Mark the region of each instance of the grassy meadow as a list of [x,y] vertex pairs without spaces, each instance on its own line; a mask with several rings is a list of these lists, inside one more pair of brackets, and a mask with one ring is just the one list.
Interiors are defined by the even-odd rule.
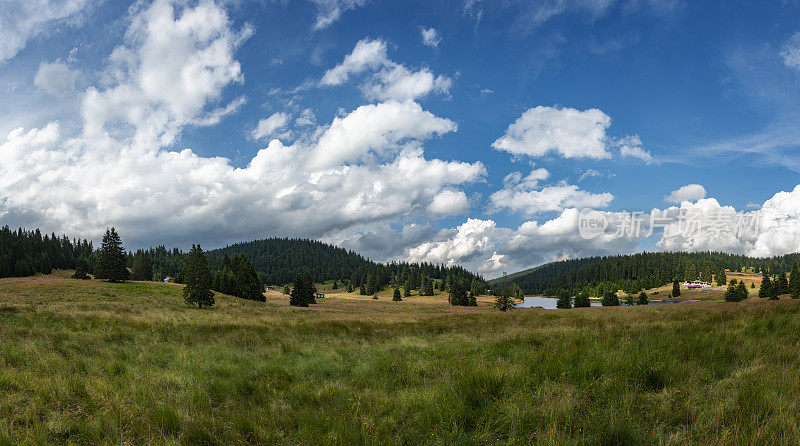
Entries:
[[246,444],[556,444],[733,444],[800,444],[800,371],[800,300],[765,301],[754,297],[743,303],[697,302],[641,307],[591,308],[563,311],[520,309],[504,314],[491,309],[491,299],[481,297],[477,308],[447,306],[444,295],[392,302],[387,292],[378,299],[341,294],[309,308],[292,308],[279,290],[269,292],[265,304],[217,294],[215,307],[201,310],[183,305],[180,286],[146,282],[112,283],[70,280],[63,271],[47,276],[0,280],[0,444]]

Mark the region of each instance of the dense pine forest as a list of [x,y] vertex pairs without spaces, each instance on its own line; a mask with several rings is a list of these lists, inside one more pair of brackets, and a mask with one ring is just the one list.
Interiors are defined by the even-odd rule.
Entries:
[[7,225],[0,229],[0,278],[7,277],[20,277],[32,275],[39,273],[49,274],[54,269],[74,269],[80,261],[86,264],[93,263],[94,249],[91,242],[84,240],[70,239],[66,236],[42,235],[38,229],[30,231],[21,228],[15,231],[11,230]]
[[311,275],[314,282],[335,280],[341,283],[346,282],[354,288],[360,288],[364,283],[367,294],[372,294],[379,289],[391,285],[404,286],[407,281],[412,289],[424,288],[428,280],[436,279],[446,283],[457,280],[470,285],[474,279],[483,283],[482,278],[458,266],[437,265],[426,263],[415,264],[394,262],[386,264],[371,261],[354,252],[317,241],[306,239],[272,238],[231,245],[223,248],[206,252],[212,269],[217,269],[222,263],[225,256],[243,255],[249,259],[265,284],[284,284],[292,282],[298,272],[305,272]]
[[726,268],[735,271],[740,271],[744,268],[757,272],[766,270],[772,274],[784,273],[790,271],[794,262],[800,260],[800,253],[770,258],[754,258],[717,252],[700,252],[696,253],[674,252],[646,252],[631,255],[604,257],[594,257],[554,262],[489,281],[490,285],[497,284],[504,280],[508,280],[516,284],[528,294],[539,294],[553,297],[563,291],[567,291],[573,295],[583,291],[593,296],[601,296],[605,290],[623,290],[630,292],[659,287],[675,280],[691,280],[699,278],[710,282],[713,275]]

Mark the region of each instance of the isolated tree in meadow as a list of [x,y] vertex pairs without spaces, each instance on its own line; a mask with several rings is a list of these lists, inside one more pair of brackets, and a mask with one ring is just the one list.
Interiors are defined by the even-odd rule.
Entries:
[[451,282],[449,294],[449,304],[456,306],[469,306],[469,301],[467,289],[464,283],[460,280],[456,280]]
[[618,296],[616,292],[612,291],[608,291],[604,293],[601,303],[602,303],[602,306],[619,306],[620,304]]
[[515,304],[516,291],[507,280],[504,279],[499,288],[494,307],[499,310],[505,312],[513,309]]
[[763,273],[761,285],[758,294],[759,298],[771,298],[772,294],[773,285],[770,277],[765,270]]
[[574,306],[575,308],[584,307],[590,307],[591,305],[589,297],[589,294],[585,292],[579,292],[575,298],[574,302]]
[[679,282],[676,278],[673,282],[672,293],[672,297],[677,297],[681,295],[680,286]]
[[283,289],[283,294],[288,295],[292,292],[291,291],[290,288],[288,284],[286,284]]
[[637,301],[637,305],[648,305],[649,301],[646,292],[642,291],[639,295]]
[[393,301],[402,301],[401,293],[399,288],[395,287],[393,293]]
[[290,294],[290,305],[294,306],[307,307],[311,304],[316,302],[314,294],[315,294],[315,289],[310,274],[304,273],[298,273],[296,276],[293,288]]
[[792,298],[795,299],[800,298],[800,269],[797,262],[794,262],[793,266],[790,273],[789,282],[789,291]]
[[134,261],[131,275],[133,280],[144,281],[149,281],[153,280],[153,275],[152,264],[149,252],[147,250],[143,250],[136,253],[134,257]]
[[569,294],[566,290],[562,290],[559,294],[556,304],[556,309],[572,309],[572,303],[571,298]]
[[114,227],[107,229],[102,241],[102,245],[101,249],[95,270],[95,277],[99,279],[104,279],[113,282],[126,281],[129,277],[129,273],[126,265],[127,257],[120,238]]
[[725,286],[727,283],[727,279],[726,274],[724,269],[721,269],[719,273],[717,274],[716,278],[716,282],[718,286]]
[[189,253],[183,275],[186,286],[183,291],[185,303],[189,305],[197,304],[199,308],[206,306],[211,306],[215,304],[214,294],[211,290],[212,280],[211,273],[205,256],[199,244],[193,245]]
[[740,302],[741,301],[748,299],[749,295],[749,293],[745,284],[743,281],[740,281],[737,286],[736,289],[737,296]]

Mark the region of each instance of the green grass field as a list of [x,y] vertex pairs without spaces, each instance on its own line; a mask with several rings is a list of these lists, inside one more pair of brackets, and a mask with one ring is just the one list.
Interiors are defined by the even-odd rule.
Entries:
[[70,280],[64,271],[47,276],[0,281],[0,444],[83,443],[154,444],[363,444],[567,443],[590,444],[798,444],[800,403],[800,301],[765,301],[754,298],[742,303],[703,302],[643,307],[597,308],[562,311],[520,309],[504,314],[491,309],[491,300],[482,297],[477,308],[449,308],[444,297],[411,297],[402,302],[344,295],[305,309],[288,307],[288,297],[271,292],[265,304],[218,295],[215,307],[201,310],[183,305],[180,286],[137,282],[120,284]]

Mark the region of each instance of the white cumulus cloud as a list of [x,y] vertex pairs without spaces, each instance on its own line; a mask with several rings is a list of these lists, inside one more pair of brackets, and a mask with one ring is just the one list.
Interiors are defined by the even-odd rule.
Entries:
[[452,79],[442,75],[436,75],[429,69],[425,67],[415,71],[393,61],[388,58],[386,42],[382,40],[375,40],[363,39],[357,43],[352,52],[346,56],[341,63],[326,71],[320,81],[320,86],[336,86],[347,82],[351,76],[362,74],[366,72],[372,73],[361,83],[361,89],[365,97],[370,100],[394,100],[398,101],[415,100],[426,96],[431,93],[448,94],[452,85]]
[[251,132],[251,137],[254,139],[262,139],[274,135],[276,132],[286,128],[290,117],[287,113],[277,112],[268,117],[260,120],[255,128]]
[[555,152],[566,158],[581,158],[585,157],[598,159],[609,158],[610,154],[607,150],[607,139],[605,131],[611,125],[611,118],[597,108],[583,111],[572,108],[537,106],[526,111],[513,123],[507,128],[506,133],[492,144],[495,149],[504,151],[517,155],[526,155],[539,158],[550,152]]
[[671,203],[679,204],[685,201],[696,201],[706,197],[706,190],[701,184],[689,184],[671,192],[664,200]]
[[528,215],[553,211],[561,211],[567,208],[602,208],[608,206],[614,197],[609,193],[596,194],[581,190],[577,186],[564,183],[542,187],[538,183],[549,177],[549,172],[545,169],[533,169],[535,170],[523,178],[520,172],[514,172],[506,176],[504,180],[504,188],[493,193],[490,197],[490,211],[495,211],[505,208]]
[[422,40],[424,45],[435,48],[440,43],[441,39],[440,35],[437,29],[433,28],[421,28],[421,34]]

